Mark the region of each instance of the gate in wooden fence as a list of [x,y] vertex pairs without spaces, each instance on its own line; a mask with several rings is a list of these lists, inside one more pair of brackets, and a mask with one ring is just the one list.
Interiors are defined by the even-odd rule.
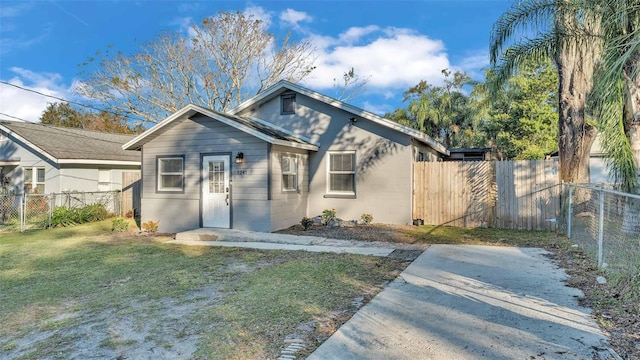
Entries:
[[140,172],[122,172],[122,193],[121,210],[123,215],[127,214],[130,210],[134,210],[134,216],[140,215],[141,203],[141,176]]
[[558,162],[553,159],[543,161],[511,161],[453,162],[414,162],[414,184],[413,219],[423,219],[425,224],[464,227],[488,227],[510,229],[541,230],[556,230],[556,219],[559,215],[560,207],[560,185],[558,171]]

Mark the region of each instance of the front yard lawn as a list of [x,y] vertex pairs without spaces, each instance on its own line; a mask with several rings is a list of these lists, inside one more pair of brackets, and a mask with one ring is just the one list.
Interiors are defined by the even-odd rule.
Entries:
[[4,234],[0,239],[0,358],[25,359],[58,358],[168,358],[255,359],[276,358],[287,345],[285,338],[306,336],[308,350],[312,350],[343,318],[357,309],[357,304],[375,295],[384,283],[394,278],[408,263],[398,260],[350,255],[271,251],[171,245],[163,242],[168,238],[139,236],[135,234],[111,234],[109,221],[80,226],[15,234]]

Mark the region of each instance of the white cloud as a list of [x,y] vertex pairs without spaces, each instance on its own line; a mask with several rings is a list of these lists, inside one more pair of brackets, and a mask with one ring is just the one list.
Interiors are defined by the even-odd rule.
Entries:
[[461,60],[457,66],[460,70],[464,71],[470,76],[475,79],[479,79],[480,80],[484,79],[484,73],[483,69],[487,68],[490,64],[489,57],[485,49],[474,53],[465,57]]
[[411,29],[397,28],[381,28],[374,26],[349,28],[336,38],[324,36],[312,36],[308,38],[318,49],[317,69],[312,72],[310,77],[304,80],[305,85],[318,89],[327,89],[333,86],[335,78],[339,78],[347,71],[353,67],[358,75],[365,77],[370,77],[367,87],[369,92],[383,93],[388,95],[390,90],[397,89],[403,90],[415,85],[421,80],[425,80],[433,84],[441,84],[443,79],[441,69],[452,68],[442,41],[432,39]]
[[286,25],[291,26],[295,28],[299,28],[299,22],[306,22],[308,23],[313,21],[313,18],[305,12],[297,11],[289,8],[283,11],[282,11],[279,17],[282,22]]
[[247,6],[243,12],[247,16],[253,16],[254,19],[261,20],[266,28],[270,27],[272,21],[271,19],[272,17],[270,13],[262,7],[258,6]]
[[[12,86],[4,84],[0,84],[0,112],[22,119],[33,122],[38,122],[41,115],[48,103],[59,102],[59,100],[41,95],[37,93]],[[71,88],[62,84],[62,76],[56,73],[38,73],[25,69],[17,67],[13,67],[9,70],[14,73],[14,77],[8,80],[3,80],[11,84],[47,95],[67,99],[71,99]]]
[[384,114],[394,111],[396,109],[392,106],[393,105],[376,103],[374,104],[368,101],[365,101],[362,106],[363,106],[363,109],[380,116],[384,116]]

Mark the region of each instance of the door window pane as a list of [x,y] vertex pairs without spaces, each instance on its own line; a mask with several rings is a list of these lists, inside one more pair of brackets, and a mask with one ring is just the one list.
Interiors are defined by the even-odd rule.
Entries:
[[210,161],[209,164],[209,193],[225,193],[225,176],[224,161]]

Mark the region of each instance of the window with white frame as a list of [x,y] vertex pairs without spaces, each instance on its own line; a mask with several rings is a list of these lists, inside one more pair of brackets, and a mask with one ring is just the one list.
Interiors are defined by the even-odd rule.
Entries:
[[45,168],[35,167],[29,167],[24,169],[23,175],[24,181],[24,188],[26,193],[45,194]]
[[328,172],[328,194],[351,195],[355,195],[355,185],[356,165],[355,152],[351,151],[349,152],[333,152],[329,153]]
[[284,191],[298,191],[298,159],[293,155],[285,155],[281,158],[282,178],[282,187]]
[[183,191],[184,181],[184,156],[168,156],[164,157],[158,157],[157,169],[158,173],[158,191]]

